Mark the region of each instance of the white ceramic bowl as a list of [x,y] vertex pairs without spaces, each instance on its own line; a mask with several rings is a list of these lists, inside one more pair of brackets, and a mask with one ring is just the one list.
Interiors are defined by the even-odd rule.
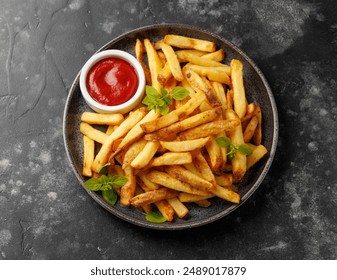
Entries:
[[[145,75],[142,66],[136,58],[130,54],[124,51],[112,49],[110,50],[105,50],[95,54],[86,62],[81,71],[80,76],[80,87],[82,95],[89,107],[95,111],[99,113],[120,113],[124,114],[130,111],[138,105],[141,101],[144,95],[145,85]],[[138,87],[133,97],[124,103],[117,105],[111,106],[102,104],[93,99],[89,93],[86,84],[87,76],[89,71],[95,64],[101,60],[110,57],[114,57],[122,59],[126,61],[132,65],[135,70],[138,77]]]

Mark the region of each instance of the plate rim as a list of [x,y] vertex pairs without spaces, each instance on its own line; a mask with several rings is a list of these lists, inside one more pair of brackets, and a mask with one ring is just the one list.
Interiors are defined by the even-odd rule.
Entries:
[[96,51],[93,54],[100,52],[116,42],[135,33],[162,28],[176,28],[204,33],[209,36],[211,36],[227,44],[243,57],[257,73],[263,84],[266,89],[271,106],[271,110],[273,115],[273,122],[274,128],[272,134],[271,148],[268,152],[268,158],[262,171],[253,186],[242,196],[239,204],[233,204],[224,210],[216,214],[201,221],[190,221],[186,224],[162,223],[164,224],[151,223],[146,221],[142,221],[129,216],[118,209],[112,206],[105,201],[96,193],[85,188],[83,185],[84,180],[78,173],[75,167],[68,147],[67,140],[68,134],[66,130],[66,124],[68,110],[77,85],[78,85],[81,69],[79,70],[70,87],[68,93],[64,107],[63,118],[63,139],[68,160],[75,175],[82,187],[89,195],[96,202],[107,211],[123,220],[135,225],[146,228],[160,230],[181,230],[204,226],[227,216],[240,207],[252,196],[259,187],[265,178],[273,162],[277,147],[279,132],[279,125],[278,112],[276,102],[270,86],[266,78],[263,73],[254,61],[242,50],[233,43],[215,33],[199,27],[186,24],[174,23],[162,23],[156,24],[148,25],[129,30],[107,42]]

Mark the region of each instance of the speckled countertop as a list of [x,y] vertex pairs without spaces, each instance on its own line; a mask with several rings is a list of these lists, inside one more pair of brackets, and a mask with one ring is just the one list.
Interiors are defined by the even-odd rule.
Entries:
[[[119,1],[60,0],[56,1],[29,0],[0,0],[0,213],[0,259],[337,259],[337,150],[336,146],[337,116],[337,1],[254,0],[244,1],[207,1],[191,0],[169,1]],[[118,35],[138,27],[152,24],[174,22],[194,25],[224,37],[244,50],[257,64],[264,73],[273,91],[279,111],[280,127],[279,143],[274,162],[264,182],[251,199],[230,216],[209,225],[185,231],[168,232],[145,229],[129,224],[108,213],[89,197],[79,184],[70,167],[65,151],[62,133],[62,117],[68,90],[81,67],[94,51]]]

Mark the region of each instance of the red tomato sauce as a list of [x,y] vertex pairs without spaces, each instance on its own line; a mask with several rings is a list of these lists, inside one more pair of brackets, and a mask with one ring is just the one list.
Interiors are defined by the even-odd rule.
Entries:
[[135,70],[131,64],[120,58],[106,58],[96,63],[89,71],[86,82],[89,93],[96,101],[104,105],[119,105],[129,100],[136,92],[138,84],[138,77]]

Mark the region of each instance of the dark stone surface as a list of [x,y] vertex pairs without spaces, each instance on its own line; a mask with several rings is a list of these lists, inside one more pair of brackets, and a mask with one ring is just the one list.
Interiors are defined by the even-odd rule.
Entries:
[[[337,84],[337,5],[335,1],[252,0],[248,1],[104,1],[74,0],[66,1],[0,0],[0,128],[0,259],[337,259],[337,228],[336,224],[337,188],[336,140],[337,122],[336,88]],[[254,60],[268,79],[278,106],[280,122],[280,137],[274,164],[259,190],[235,213],[210,225],[185,231],[168,232],[145,229],[129,224],[108,213],[91,199],[79,184],[69,165],[65,152],[62,133],[63,110],[68,90],[81,67],[93,52],[118,35],[135,28],[156,23],[169,23],[174,22],[195,25],[224,37],[238,46]]]

